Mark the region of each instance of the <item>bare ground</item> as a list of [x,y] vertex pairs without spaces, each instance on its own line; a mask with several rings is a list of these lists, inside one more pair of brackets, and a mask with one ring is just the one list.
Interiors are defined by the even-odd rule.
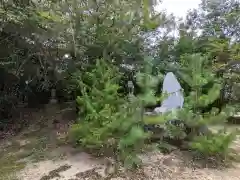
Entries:
[[[7,139],[0,143],[0,180],[88,180],[102,180],[106,179],[119,180],[178,180],[235,180],[240,180],[240,163],[234,161],[227,167],[214,164],[210,164],[195,162],[187,152],[181,152],[177,150],[169,154],[165,155],[158,151],[154,151],[140,155],[143,162],[143,166],[134,172],[127,171],[122,168],[114,172],[114,166],[110,166],[112,160],[100,158],[96,158],[80,150],[72,148],[65,144],[66,140],[67,130],[69,126],[69,119],[73,118],[66,110],[52,109],[51,110],[35,113],[30,117],[36,120],[34,124],[18,135]],[[237,153],[240,151],[240,140],[236,140],[233,146]],[[38,122],[45,122],[44,125],[39,125]]]
[[[29,163],[18,175],[19,179],[28,180],[37,179],[44,180],[48,180],[52,179],[57,180],[74,180],[87,179],[92,180],[105,179],[109,179],[144,180],[149,179],[154,180],[180,180],[178,179],[195,180],[236,180],[240,179],[240,164],[232,164],[232,166],[228,168],[210,167],[202,167],[194,163],[183,154],[178,151],[172,153],[164,156],[161,152],[152,152],[141,156],[143,163],[143,167],[138,169],[134,172],[128,172],[123,170],[113,175],[105,174],[106,164],[103,160],[98,160],[93,158],[89,155],[85,153],[79,153],[65,157],[65,159],[61,160],[53,161],[49,160],[43,161],[33,164]],[[67,167],[55,175],[54,176],[54,171],[59,171],[57,170],[62,167]],[[42,178],[35,178],[40,177]]]

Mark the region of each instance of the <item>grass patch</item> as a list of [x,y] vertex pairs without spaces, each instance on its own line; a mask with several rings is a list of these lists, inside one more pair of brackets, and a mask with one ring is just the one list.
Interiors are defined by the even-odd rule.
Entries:
[[49,148],[48,147],[50,142],[49,138],[45,137],[40,137],[42,138],[32,138],[28,144],[22,147],[26,152],[29,152],[29,156],[31,160],[36,161],[40,161],[45,159],[48,158],[48,153],[47,153]]
[[[43,136],[39,138],[40,137],[32,137],[28,136],[28,143],[25,143],[27,144],[21,146],[19,142],[21,142],[16,140],[12,141],[11,145],[1,149],[0,154],[0,180],[15,180],[17,179],[15,175],[15,173],[16,173],[24,168],[27,161],[30,160],[34,162],[36,162],[47,159],[53,159],[57,155],[49,152],[56,146],[53,141],[51,143],[51,139]],[[55,171],[55,174],[64,171],[64,167],[66,170],[66,166],[64,166],[51,173],[48,175],[53,176]],[[28,158],[28,160],[25,159]]]
[[16,178],[15,173],[25,167],[25,163],[23,162],[19,162],[20,158],[19,159],[17,151],[18,152],[20,148],[20,145],[18,141],[13,140],[10,145],[1,148],[0,151],[0,179],[7,180],[15,180]]
[[165,120],[164,116],[158,115],[144,115],[144,118],[143,119],[145,124],[148,125],[163,124],[167,121]]
[[15,140],[8,140],[11,142],[10,145],[1,148],[0,151],[0,180],[15,180],[17,179],[15,175],[15,173],[16,173],[24,168],[26,163],[26,159],[24,158],[28,158],[31,160],[35,161],[39,161],[47,158],[51,158],[49,156],[48,150],[50,147],[50,138],[47,138],[43,136],[40,136],[40,138],[35,136],[33,137],[28,136],[28,138],[24,137],[27,141],[26,140],[27,143],[23,145],[22,146],[20,142],[25,140],[18,139],[20,140],[13,139]]
[[[36,162],[47,159],[54,159],[59,157],[58,153],[52,153],[52,150],[64,144],[64,143],[59,140],[53,135],[49,129],[47,131],[46,129],[44,130],[39,132],[39,131],[34,133],[32,132],[24,135],[24,138],[28,139],[31,142],[22,147],[25,151],[29,152],[29,157],[32,161]],[[48,136],[45,135],[47,134]]]
[[12,154],[10,155],[2,155],[0,158],[0,179],[3,180],[13,180],[17,179],[15,175],[16,172],[23,169],[25,167],[25,163],[24,162],[20,162],[18,161],[19,159],[17,155]]

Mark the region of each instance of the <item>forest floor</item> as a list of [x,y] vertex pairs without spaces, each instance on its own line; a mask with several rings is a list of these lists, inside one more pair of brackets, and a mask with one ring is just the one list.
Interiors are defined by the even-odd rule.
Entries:
[[[217,165],[213,163],[206,163],[206,161],[193,161],[193,158],[186,152],[175,150],[168,154],[164,154],[159,151],[153,151],[140,155],[143,162],[143,166],[134,172],[125,171],[121,168],[119,172],[112,174],[106,174],[107,165],[110,161],[106,159],[93,157],[79,149],[73,148],[66,144],[66,137],[69,125],[74,118],[71,109],[57,108],[46,108],[49,110],[34,112],[24,117],[34,121],[31,126],[21,132],[17,135],[8,137],[0,142],[0,180],[88,180],[102,180],[106,179],[119,180],[191,180],[240,180],[240,162],[236,159],[226,166]],[[240,138],[232,145],[236,153],[240,152]]]

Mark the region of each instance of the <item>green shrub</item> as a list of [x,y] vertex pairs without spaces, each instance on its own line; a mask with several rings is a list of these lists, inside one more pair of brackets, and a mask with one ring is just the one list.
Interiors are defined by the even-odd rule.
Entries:
[[234,133],[228,133],[228,134],[221,131],[220,132],[212,134],[208,136],[199,136],[194,138],[190,144],[190,148],[198,153],[199,153],[205,157],[216,157],[226,159],[229,154],[230,150],[230,148],[229,148],[234,140],[235,140],[236,134]]
[[[220,111],[216,108],[212,108],[209,112],[202,113],[203,109],[209,106],[219,97],[222,86],[222,80],[215,76],[211,68],[205,66],[208,62],[207,58],[198,54],[193,55],[187,55],[182,58],[188,64],[191,69],[186,73],[182,74],[183,79],[189,84],[192,90],[190,94],[186,99],[186,104],[184,108],[178,112],[178,117],[183,120],[187,127],[191,129],[191,131],[188,136],[188,140],[191,141],[190,145],[190,149],[194,150],[206,156],[212,156],[225,157],[228,153],[229,148],[231,144],[236,136],[236,133],[226,134],[224,130],[226,125],[227,118],[233,113],[234,109],[231,107],[227,106]],[[210,126],[214,125],[218,125],[223,128],[216,134],[210,131]],[[208,84],[212,84],[212,87],[203,91],[204,87]]]
[[[225,155],[231,143],[236,135],[235,133],[228,135],[224,134],[221,130],[218,134],[213,134],[209,128],[210,126],[215,125],[220,125],[224,130],[225,123],[227,119],[235,110],[231,107],[227,106],[220,111],[216,108],[212,108],[211,111],[203,113],[203,110],[208,107],[219,98],[220,92],[222,88],[222,80],[214,74],[210,66],[205,66],[209,63],[208,59],[200,54],[187,54],[181,57],[182,70],[178,72],[183,81],[188,84],[191,89],[191,91],[189,95],[185,97],[184,107],[168,113],[164,114],[165,121],[170,120],[180,120],[184,126],[176,126],[169,123],[166,127],[166,135],[172,139],[177,139],[181,141],[187,140],[191,142],[189,148],[204,154],[205,155]],[[210,84],[213,85],[209,88],[203,88]],[[159,123],[163,122],[162,118],[159,118]],[[154,121],[157,123],[157,119],[155,117]]]
[[131,167],[139,162],[137,155],[143,144],[143,142],[147,135],[143,130],[143,124],[140,117],[139,103],[138,98],[134,97],[128,99],[123,97],[118,93],[119,85],[118,85],[121,75],[117,68],[108,63],[101,58],[92,69],[92,70],[81,75],[78,79],[79,89],[82,95],[77,97],[77,101],[78,105],[81,110],[80,119],[77,124],[73,125],[70,134],[73,141],[79,145],[85,148],[106,153],[114,154],[116,158],[122,160],[129,167]]

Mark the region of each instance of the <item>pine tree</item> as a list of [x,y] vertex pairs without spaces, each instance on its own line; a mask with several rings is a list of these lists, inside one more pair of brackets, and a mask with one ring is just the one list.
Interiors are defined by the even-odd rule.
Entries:
[[80,78],[78,75],[78,83],[81,94],[77,98],[77,103],[79,107],[81,113],[79,115],[81,120],[74,126],[72,130],[75,140],[79,142],[82,146],[95,149],[100,148],[105,144],[107,140],[111,138],[114,132],[118,126],[114,127],[114,122],[115,124],[118,120],[119,115],[118,111],[120,107],[124,102],[118,93],[119,86],[118,83],[121,76],[117,68],[107,63],[102,58],[96,62],[96,64],[91,71],[83,73]]
[[[222,80],[216,76],[209,65],[209,60],[204,56],[200,54],[188,54],[181,57],[181,63],[183,67],[188,67],[183,71],[179,73],[182,79],[191,87],[191,91],[189,95],[185,98],[185,104],[183,109],[177,111],[176,115],[178,119],[182,120],[187,127],[191,130],[189,134],[184,134],[181,138],[188,138],[191,142],[189,144],[191,149],[195,150],[206,156],[220,155],[221,157],[225,157],[230,145],[233,141],[237,132],[226,134],[225,127],[225,123],[227,119],[234,111],[234,109],[228,106],[220,110],[216,108],[211,108],[210,112],[203,113],[203,109],[211,105],[215,100],[219,98],[222,87]],[[217,134],[208,129],[213,125],[219,125],[222,127]]]
[[144,58],[144,60],[143,69],[136,74],[136,79],[138,87],[139,86],[141,90],[141,92],[137,97],[141,105],[142,113],[142,117],[143,119],[144,107],[154,105],[162,98],[156,96],[156,91],[157,87],[161,81],[162,81],[163,77],[161,73],[157,73],[157,75],[153,75],[153,64],[152,66],[153,59],[150,57],[148,56]]
[[[189,148],[197,151],[206,156],[219,155],[224,158],[228,152],[230,144],[233,142],[237,132],[225,133],[225,122],[227,119],[234,111],[233,107],[226,106],[225,108],[219,109],[212,107],[210,111],[204,112],[203,111],[219,98],[222,87],[222,80],[216,76],[210,65],[210,61],[204,56],[200,54],[186,54],[181,57],[180,64],[181,65],[178,71],[178,74],[185,83],[189,86],[191,90],[189,94],[185,94],[185,100],[183,108],[155,116],[152,121],[150,120],[144,121],[153,124],[159,124],[165,128],[165,136],[171,139],[179,141],[177,142],[186,140],[190,141]],[[222,127],[217,134],[210,130],[211,125],[219,125]],[[167,123],[170,120],[178,120],[182,123],[177,124]]]
[[121,96],[118,92],[121,75],[117,68],[104,60],[102,59],[97,61],[96,65],[89,72],[85,72],[82,76],[77,78],[79,87],[81,91],[81,95],[77,99],[78,105],[79,105],[81,120],[72,127],[71,135],[73,140],[79,145],[92,150],[103,152],[108,155],[113,155],[118,160],[122,161],[128,167],[132,167],[140,162],[137,153],[140,151],[145,139],[149,136],[143,131],[143,123],[141,120],[141,116],[138,98],[134,97],[128,99]]
[[203,114],[202,109],[207,107],[217,100],[219,98],[222,87],[222,83],[221,79],[216,76],[209,65],[209,61],[206,57],[199,54],[193,54],[187,55],[182,56],[181,61],[182,67],[189,67],[183,71],[179,73],[182,79],[191,87],[191,91],[189,95],[185,99],[185,104],[184,109],[180,112],[181,116],[185,116],[186,110],[189,117],[182,117],[188,119],[187,124],[190,126],[200,126],[203,124],[208,124],[208,125],[216,123],[223,123],[229,115],[232,109],[226,108],[221,111],[216,108],[212,108],[210,112]]

